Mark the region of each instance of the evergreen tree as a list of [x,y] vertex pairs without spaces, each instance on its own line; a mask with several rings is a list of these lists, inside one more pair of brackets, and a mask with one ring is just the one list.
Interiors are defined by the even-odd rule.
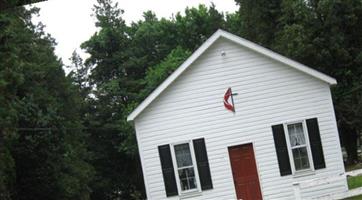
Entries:
[[79,110],[79,95],[69,79],[67,79],[62,68],[62,63],[54,54],[54,40],[48,35],[44,33],[42,25],[33,25],[31,21],[32,14],[36,13],[37,9],[26,10],[20,7],[0,13],[0,40],[1,56],[0,69],[1,107],[0,116],[2,145],[0,163],[0,196],[4,199],[35,199],[39,200],[46,199],[88,199],[89,193],[88,183],[92,176],[92,169],[87,162],[88,156],[84,142],[85,136],[81,129]]
[[95,179],[92,183],[91,187],[93,191],[91,198],[96,199],[138,198],[142,195],[143,187],[138,156],[136,153],[137,149],[132,128],[126,121],[127,107],[137,94],[141,84],[137,79],[138,75],[138,65],[133,65],[130,61],[130,48],[131,40],[128,34],[128,28],[120,15],[124,12],[110,0],[98,0],[98,4],[94,8],[95,15],[97,20],[96,25],[99,29],[89,40],[82,44],[82,46],[90,56],[84,63],[91,68],[90,82],[96,90],[93,93],[94,99],[89,102],[88,123],[92,156],[92,164],[96,169]]
[[281,5],[283,0],[255,0],[257,1],[249,0],[235,0],[239,7],[238,11],[240,23],[232,22],[240,28],[234,28],[237,34],[241,35],[245,38],[249,40],[253,41],[267,47],[271,46],[274,40],[275,34],[279,28],[279,20],[281,13]]

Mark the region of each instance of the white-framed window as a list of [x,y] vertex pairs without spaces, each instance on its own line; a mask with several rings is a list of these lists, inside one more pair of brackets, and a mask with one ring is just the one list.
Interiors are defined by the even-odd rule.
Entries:
[[284,124],[284,128],[286,133],[286,138],[288,147],[289,155],[292,166],[293,171],[295,172],[310,171],[314,169],[313,166],[313,162],[311,152],[308,135],[306,127],[305,120],[301,120],[303,121],[300,121],[289,123]]
[[182,194],[201,191],[200,188],[200,184],[195,156],[194,154],[193,143],[189,141],[186,142],[173,144],[172,147],[173,156],[173,161],[175,168],[175,172],[177,185],[180,192]]

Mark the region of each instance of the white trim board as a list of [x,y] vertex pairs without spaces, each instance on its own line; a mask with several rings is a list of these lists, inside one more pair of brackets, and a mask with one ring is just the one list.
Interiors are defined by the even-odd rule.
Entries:
[[335,79],[329,76],[295,61],[274,52],[259,45],[249,41],[230,33],[223,30],[219,29],[207,40],[177,69],[161,84],[140,104],[137,107],[127,118],[127,121],[132,121],[147,107],[168,87],[196,60],[215,42],[221,37],[225,38],[251,50],[252,50],[272,59],[280,62],[297,70],[305,73],[331,85],[338,83]]

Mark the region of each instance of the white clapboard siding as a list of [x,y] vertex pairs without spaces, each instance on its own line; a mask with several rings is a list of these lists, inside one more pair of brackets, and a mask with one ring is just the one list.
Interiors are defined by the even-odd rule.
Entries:
[[[134,121],[145,180],[147,195],[148,199],[178,199],[179,197],[166,198],[165,190],[158,152],[158,146],[171,143],[205,137],[205,139],[214,189],[203,191],[200,196],[193,197],[193,199],[232,199],[236,197],[227,147],[252,142],[254,148],[262,193],[264,199],[294,199],[293,183],[305,181],[311,179],[335,176],[345,172],[344,171],[329,84],[297,70],[254,52],[226,39],[220,38],[146,108]],[[313,175],[297,177],[292,175],[280,177],[271,126],[293,120],[304,119],[318,117],[326,165],[326,168],[315,171]],[[332,184],[323,184],[310,188],[305,188],[301,190],[303,198],[315,198],[322,197],[331,192],[343,192],[347,190],[346,182],[342,180]],[[228,87],[232,87],[233,92],[239,93],[234,98],[236,110],[235,114],[227,111],[223,106],[223,95]],[[226,56],[221,56],[221,51],[225,52]]]

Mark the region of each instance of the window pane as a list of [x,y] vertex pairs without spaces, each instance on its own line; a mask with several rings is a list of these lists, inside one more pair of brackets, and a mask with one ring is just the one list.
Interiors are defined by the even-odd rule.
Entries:
[[197,184],[196,183],[195,175],[194,172],[194,168],[192,167],[188,168],[185,168],[178,170],[179,174],[180,184],[182,191],[193,189],[195,189]]
[[306,147],[300,147],[302,148],[297,148],[292,150],[293,154],[294,161],[296,170],[298,171],[299,170],[306,169],[310,168],[308,157],[308,155]]
[[302,123],[295,123],[297,124],[292,124],[288,125],[288,130],[290,141],[290,143],[292,147],[306,144],[305,138],[304,135]]
[[184,144],[176,145],[174,146],[176,158],[178,168],[184,167],[187,166],[191,166],[192,164],[192,160],[189,145],[190,144],[186,143]]

